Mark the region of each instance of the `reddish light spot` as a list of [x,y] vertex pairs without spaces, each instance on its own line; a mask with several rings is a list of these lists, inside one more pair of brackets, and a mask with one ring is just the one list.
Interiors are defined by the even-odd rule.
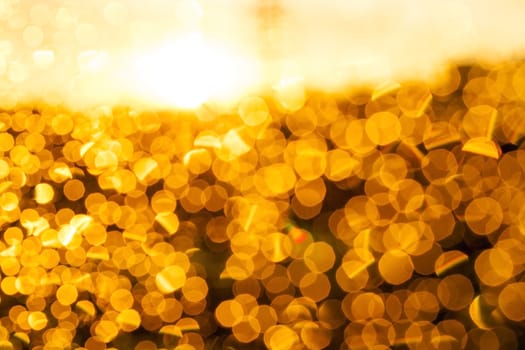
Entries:
[[299,244],[303,243],[307,238],[308,236],[307,232],[299,228],[295,227],[293,227],[289,232],[290,235],[294,243]]

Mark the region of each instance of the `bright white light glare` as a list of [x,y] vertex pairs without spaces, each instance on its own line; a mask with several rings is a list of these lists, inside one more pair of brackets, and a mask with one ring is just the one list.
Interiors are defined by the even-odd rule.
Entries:
[[521,0],[179,0],[148,0],[146,7],[143,0],[51,1],[22,1],[0,0],[0,109],[10,109],[17,105],[42,101],[51,104],[64,104],[71,108],[82,108],[97,105],[127,104],[138,107],[145,105],[192,108],[210,99],[218,103],[261,91],[268,93],[291,77],[299,78],[305,87],[320,90],[345,88],[354,85],[418,79],[435,79],[450,63],[493,62],[525,57],[525,2]]
[[151,103],[184,108],[194,108],[210,99],[222,99],[242,94],[243,90],[253,84],[257,73],[256,61],[245,59],[224,47],[205,41],[200,33],[194,32],[177,37],[172,41],[168,41],[156,47],[150,47],[142,53],[137,53],[135,60],[126,75],[137,89],[137,93]]

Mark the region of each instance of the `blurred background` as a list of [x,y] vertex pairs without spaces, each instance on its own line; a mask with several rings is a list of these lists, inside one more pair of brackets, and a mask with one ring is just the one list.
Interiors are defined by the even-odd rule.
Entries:
[[381,83],[388,80],[437,79],[449,63],[469,63],[474,58],[488,63],[523,56],[525,45],[525,27],[520,23],[525,16],[525,3],[517,0],[484,1],[474,0],[425,0],[369,0],[307,0],[151,0],[146,3],[136,0],[106,0],[84,1],[58,0],[0,0],[0,107],[7,109],[24,101],[41,100],[46,103],[66,102],[75,108],[101,103],[118,104],[122,103],[149,104],[192,108],[208,100],[233,101],[250,91],[260,91],[292,82],[302,84],[313,89],[338,89],[344,86]]

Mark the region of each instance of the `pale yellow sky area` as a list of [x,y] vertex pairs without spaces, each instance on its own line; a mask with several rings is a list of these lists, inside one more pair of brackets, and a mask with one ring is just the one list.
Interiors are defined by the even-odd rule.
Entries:
[[268,89],[280,83],[298,82],[315,89],[332,89],[364,83],[376,84],[389,79],[408,80],[427,78],[452,63],[493,62],[523,57],[525,53],[525,2],[516,0],[231,0],[117,0],[72,1],[62,0],[0,0],[0,108],[11,108],[18,103],[42,100],[48,103],[64,103],[74,106],[123,103],[143,103],[166,106],[192,107],[210,99],[234,100],[245,94]]

